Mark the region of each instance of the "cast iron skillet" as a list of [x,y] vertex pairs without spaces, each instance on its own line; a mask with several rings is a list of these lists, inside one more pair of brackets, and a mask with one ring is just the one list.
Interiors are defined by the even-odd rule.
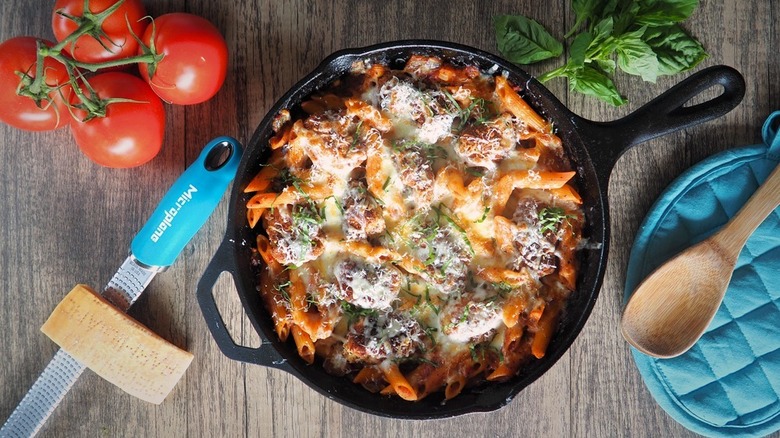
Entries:
[[[323,395],[350,407],[381,416],[416,419],[442,418],[474,412],[495,410],[509,403],[516,394],[539,377],[555,363],[572,343],[584,325],[596,300],[604,274],[609,243],[609,225],[607,190],[610,173],[618,158],[629,148],[644,141],[722,116],[738,105],[745,92],[744,80],[736,70],[725,66],[712,67],[694,74],[625,118],[606,123],[588,121],[572,113],[531,76],[505,60],[470,47],[438,41],[409,40],[335,52],[277,101],[257,128],[243,156],[231,194],[227,230],[223,241],[198,284],[198,299],[208,326],[216,342],[225,355],[232,359],[284,370],[291,373]],[[388,63],[400,69],[411,54],[435,55],[454,63],[477,65],[485,72],[506,73],[512,83],[525,86],[524,97],[534,109],[553,122],[577,171],[577,180],[584,203],[587,224],[584,233],[590,243],[581,253],[582,266],[577,291],[572,295],[566,312],[544,358],[530,363],[519,376],[504,383],[491,383],[464,389],[462,394],[443,404],[443,397],[433,395],[414,403],[370,393],[346,378],[328,375],[318,363],[309,366],[299,358],[292,340],[284,343],[278,341],[270,316],[263,306],[256,287],[255,272],[249,261],[255,234],[245,223],[247,196],[242,191],[259,170],[267,157],[267,141],[272,135],[271,123],[275,114],[286,107],[293,111],[303,99],[349,71],[353,62],[359,60]],[[262,338],[262,345],[256,349],[238,345],[230,337],[214,300],[212,289],[222,271],[232,274],[242,303],[254,328]],[[683,105],[712,86],[722,86],[724,93],[705,102],[690,106]]]

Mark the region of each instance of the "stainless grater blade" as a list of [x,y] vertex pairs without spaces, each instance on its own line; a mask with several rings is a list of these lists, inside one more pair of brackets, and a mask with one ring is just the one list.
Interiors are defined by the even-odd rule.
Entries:
[[[36,434],[79,377],[86,367],[73,358],[61,348],[53,358],[0,430],[0,438],[32,437]],[[157,273],[165,268],[144,266],[131,253],[122,264],[101,294],[120,310],[125,311],[135,302]]]

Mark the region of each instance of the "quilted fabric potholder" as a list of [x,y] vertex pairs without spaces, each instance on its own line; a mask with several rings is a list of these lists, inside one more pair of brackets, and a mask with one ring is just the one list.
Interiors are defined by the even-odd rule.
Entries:
[[[780,429],[780,208],[777,208],[762,224],[750,238],[740,255],[722,304],[702,338],[686,354],[670,359],[659,359],[648,356],[632,348],[632,355],[647,387],[658,403],[671,417],[690,430],[708,436],[764,436]],[[644,278],[673,255],[713,234],[735,214],[780,161],[780,111],[775,111],[766,121],[763,128],[764,144],[733,149],[708,158],[685,172],[669,186],[652,207],[638,233],[631,253],[625,289],[626,301]]]

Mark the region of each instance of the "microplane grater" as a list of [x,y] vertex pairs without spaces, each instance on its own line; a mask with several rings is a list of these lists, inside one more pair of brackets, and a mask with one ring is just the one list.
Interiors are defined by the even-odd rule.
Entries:
[[[183,249],[210,216],[218,204],[228,186],[235,176],[243,151],[238,141],[230,137],[223,136],[211,140],[196,159],[172,185],[146,223],[130,243],[130,254],[103,290],[102,296],[122,311],[126,311],[138,298],[157,273],[172,265]],[[86,368],[61,348],[50,362],[0,430],[0,438],[32,437],[36,434],[82,373]]]

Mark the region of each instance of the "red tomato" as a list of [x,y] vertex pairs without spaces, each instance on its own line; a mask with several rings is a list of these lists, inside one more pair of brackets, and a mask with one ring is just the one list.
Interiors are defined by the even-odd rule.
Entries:
[[[21,79],[15,72],[23,72],[35,78],[37,62],[37,54],[36,37],[15,37],[0,44],[0,121],[21,129],[36,131],[53,130],[67,125],[70,118],[66,104],[70,91],[70,86],[66,85],[58,91],[51,91],[48,95],[52,102],[42,102],[40,109],[32,98],[17,95]],[[45,83],[52,88],[68,83],[68,75],[64,66],[55,60],[46,57],[44,64]],[[50,47],[52,43],[44,41]]]
[[195,15],[184,13],[169,13],[156,18],[153,25],[148,26],[143,37],[143,43],[149,46],[153,33],[155,50],[164,56],[151,76],[147,64],[139,64],[140,73],[150,84],[156,93],[166,102],[185,105],[204,102],[216,94],[224,82],[227,71],[228,54],[226,42],[217,28],[207,20]]
[[85,122],[81,121],[86,114],[81,110],[73,110],[79,118],[71,121],[71,132],[81,151],[95,162],[106,167],[123,168],[135,167],[147,162],[156,156],[161,149],[165,125],[165,116],[163,104],[146,82],[135,76],[120,72],[110,72],[97,75],[88,79],[89,83],[101,99],[118,98],[130,99],[139,102],[124,102],[112,103],[107,106],[105,117],[97,117]]
[[[134,56],[138,48],[138,44],[129,31],[127,23],[129,22],[133,32],[138,36],[142,35],[149,21],[141,19],[147,15],[141,0],[125,0],[123,4],[103,21],[102,30],[105,34],[99,41],[89,34],[84,35],[76,40],[74,44],[67,45],[65,49],[75,60],[91,63],[97,63]],[[78,28],[76,22],[56,12],[60,11],[71,16],[80,17],[84,14],[84,0],[56,0],[52,17],[52,28],[58,42],[62,41]],[[100,13],[115,4],[118,0],[89,0],[89,10],[94,13]],[[102,46],[100,40],[109,50]]]

